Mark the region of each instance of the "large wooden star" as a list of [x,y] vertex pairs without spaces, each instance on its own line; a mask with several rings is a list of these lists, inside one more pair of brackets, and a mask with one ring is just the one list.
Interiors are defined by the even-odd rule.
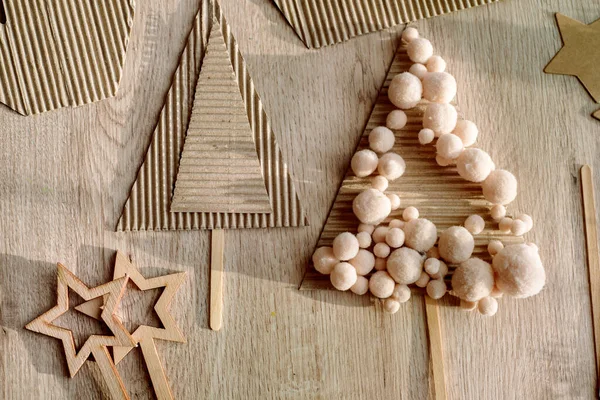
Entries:
[[[107,346],[127,346],[135,345],[135,341],[115,315],[116,311],[124,292],[128,278],[124,277],[94,288],[89,288],[63,265],[58,264],[57,296],[57,305],[28,324],[25,328],[32,331],[62,340],[70,376],[74,377],[88,358],[93,355],[114,398],[128,399],[123,383],[107,350]],[[105,306],[99,317],[106,324],[114,336],[96,335],[91,335],[85,342],[78,353],[75,347],[72,331],[52,324],[55,320],[69,310],[69,287],[85,300],[90,300],[96,298],[105,298]]]
[[[169,308],[174,296],[186,277],[186,272],[179,273],[147,279],[141,274],[133,263],[122,253],[117,252],[114,273],[114,280],[126,275],[141,291],[160,288],[164,289],[154,308],[164,328],[159,328],[143,325],[139,326],[132,334],[133,338],[140,345],[158,400],[173,398],[164,370],[155,345],[155,339],[185,343],[185,339],[169,311]],[[75,308],[79,311],[94,318],[98,318],[101,309],[106,309],[107,305],[102,298],[96,298]],[[114,351],[114,359],[117,364],[132,350],[133,346],[115,346]]]
[[562,74],[576,76],[584,86],[596,102],[600,102],[600,19],[588,25],[582,23],[578,21],[557,13],[556,18],[557,22],[563,42],[563,46],[546,67],[544,71],[551,74]]

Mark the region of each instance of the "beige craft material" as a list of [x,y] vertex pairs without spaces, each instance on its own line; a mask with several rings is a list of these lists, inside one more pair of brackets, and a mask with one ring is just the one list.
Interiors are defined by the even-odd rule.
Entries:
[[318,0],[314,1],[300,0],[274,0],[277,5],[287,20],[308,48],[319,48],[324,46],[342,42],[357,36],[377,31],[396,25],[481,5],[493,3],[498,0],[350,0]]
[[[491,206],[483,197],[480,184],[466,181],[459,176],[455,167],[440,167],[435,160],[435,147],[431,145],[421,145],[418,140],[418,133],[422,126],[422,120],[424,109],[428,102],[424,100],[415,108],[405,111],[408,118],[406,126],[401,130],[394,131],[396,139],[393,151],[401,155],[406,162],[406,172],[402,177],[389,183],[386,193],[396,193],[401,199],[401,208],[391,213],[385,223],[392,219],[402,219],[402,210],[410,205],[417,208],[421,217],[431,220],[438,227],[438,233],[451,226],[462,225],[467,217],[474,214],[480,214],[486,221],[486,229],[480,234],[475,236],[475,257],[488,259],[487,246],[489,240],[498,239],[505,243],[518,242],[523,240],[497,231],[497,224],[491,220],[489,210]],[[370,177],[357,178],[349,167],[348,172],[341,186],[316,247],[331,246],[334,238],[340,233],[345,231],[356,232],[359,222],[352,212],[352,201],[357,195],[370,186]],[[399,73],[407,71],[412,64],[407,54],[405,45],[400,45],[391,66],[385,81],[356,151],[369,148],[368,135],[374,127],[385,126],[387,114],[395,108],[388,99],[388,87],[393,77]],[[332,289],[328,275],[320,274],[310,265],[301,285],[301,290],[324,289]]]
[[[121,378],[106,347],[119,346],[134,346],[136,343],[115,314],[117,308],[123,295],[128,280],[126,276],[94,288],[89,288],[71,272],[62,265],[58,264],[57,305],[25,326],[26,329],[62,340],[70,376],[74,377],[89,357],[93,355],[96,362],[99,367],[113,399],[129,399]],[[100,314],[100,318],[112,332],[113,336],[99,335],[91,335],[79,350],[76,350],[72,332],[66,329],[53,324],[54,321],[69,310],[69,289],[71,289],[86,301],[105,296],[105,305]]]
[[597,110],[593,115],[596,119],[600,120],[600,110]]
[[134,0],[3,0],[6,16],[6,24],[0,24],[0,101],[19,113],[25,115],[35,114],[67,106],[79,106],[114,96],[118,89],[134,13]]
[[[164,288],[160,297],[156,303],[154,309],[164,328],[141,325],[132,333],[132,337],[141,349],[156,395],[159,400],[171,400],[173,397],[164,368],[157,351],[155,341],[156,339],[182,343],[186,341],[169,311],[170,305],[177,291],[185,279],[187,273],[179,273],[147,279],[140,273],[135,265],[122,253],[117,252],[113,278],[117,279],[127,276],[142,291],[160,288]],[[99,319],[107,297],[98,297],[76,307],[77,310],[93,318]],[[117,346],[113,347],[114,355],[114,361],[117,365],[133,348],[132,346]]]

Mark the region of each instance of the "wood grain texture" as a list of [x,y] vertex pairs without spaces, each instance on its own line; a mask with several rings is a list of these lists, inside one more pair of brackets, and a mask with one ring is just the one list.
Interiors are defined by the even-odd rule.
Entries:
[[220,230],[214,230],[211,234],[211,251],[210,280],[210,326],[213,331],[218,331],[222,328],[223,314],[223,292],[224,268],[225,231]]
[[438,301],[433,299],[429,296],[425,296],[425,310],[427,322],[427,328],[429,340],[429,348],[430,350],[433,379],[434,395],[433,400],[447,400],[445,364],[444,359],[444,352],[442,332],[442,326],[439,315],[439,308]]
[[[398,45],[399,28],[376,33],[316,51],[306,49],[270,0],[221,0],[221,6],[264,104],[308,216],[310,226],[298,229],[228,230],[224,296],[227,306],[220,333],[209,330],[210,232],[200,231],[116,233],[114,229],[144,156],[199,3],[191,0],[138,0],[136,14],[122,84],[116,97],[96,104],[24,118],[0,106],[0,131],[2,135],[0,186],[0,398],[10,400],[33,399],[105,399],[110,394],[95,363],[86,363],[75,380],[68,377],[59,342],[21,328],[55,302],[56,262],[77,266],[76,274],[91,286],[110,280],[116,248],[133,255],[142,275],[150,277],[185,271],[189,275],[172,302],[173,314],[189,343],[157,343],[176,399],[427,399],[430,371],[423,297],[416,296],[391,317],[364,297],[331,291],[301,292],[297,290]],[[498,314],[489,319],[459,310],[451,298],[440,303],[448,399],[565,400],[595,398],[596,379],[592,322],[578,166],[588,163],[600,171],[600,124],[589,115],[598,108],[574,77],[543,74],[543,68],[561,46],[553,14],[557,11],[589,24],[599,16],[596,1],[506,0],[489,5],[419,21],[414,25],[435,44],[436,52],[444,55],[459,84],[457,104],[463,115],[473,119],[481,130],[480,143],[498,164],[512,167],[520,182],[519,196],[510,211],[532,211],[536,226],[525,238],[538,244],[547,269],[547,286],[540,295],[525,300],[501,299]],[[117,366],[131,398],[152,399],[152,388],[139,351],[135,350]],[[596,173],[595,192],[598,199],[600,182]]]

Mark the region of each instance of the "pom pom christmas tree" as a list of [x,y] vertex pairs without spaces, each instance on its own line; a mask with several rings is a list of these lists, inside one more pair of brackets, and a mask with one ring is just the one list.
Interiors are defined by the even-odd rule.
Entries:
[[212,230],[211,279],[211,327],[217,331],[221,326],[221,291],[224,238],[224,229],[287,227],[299,227],[307,224],[298,196],[264,109],[234,38],[217,2],[203,0],[181,58],[147,153],[117,226],[117,230]]

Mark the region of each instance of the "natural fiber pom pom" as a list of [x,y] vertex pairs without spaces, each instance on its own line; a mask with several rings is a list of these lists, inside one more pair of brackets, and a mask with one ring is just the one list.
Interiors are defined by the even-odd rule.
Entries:
[[441,136],[442,134],[451,133],[455,128],[457,121],[457,112],[454,106],[448,104],[430,103],[425,110],[423,118],[423,127],[433,130],[437,136]]
[[345,232],[340,234],[334,239],[333,244],[333,252],[335,256],[338,260],[345,261],[349,260],[355,257],[358,253],[360,248],[358,240],[354,235],[348,232]]
[[399,209],[401,204],[401,201],[398,195],[391,193],[393,194],[389,194],[385,195],[389,198],[391,204],[391,208],[393,211]]
[[520,214],[517,218],[517,219],[522,221],[525,222],[526,226],[526,232],[529,232],[533,227],[533,221],[532,217],[527,214]]
[[523,221],[518,219],[514,219],[512,223],[511,228],[511,233],[516,236],[520,236],[524,235],[527,231],[527,226],[526,222]]
[[424,266],[425,272],[431,276],[432,275],[436,275],[438,274],[440,269],[440,265],[441,265],[439,260],[434,258],[429,258],[425,261]]
[[422,80],[425,76],[425,75],[429,73],[426,66],[422,64],[418,63],[414,63],[409,69],[409,72],[416,76],[420,79]]
[[392,314],[394,314],[399,311],[400,305],[400,303],[396,300],[392,298],[388,298],[383,301],[383,308],[385,312]]
[[414,62],[419,63],[426,64],[430,58],[433,54],[433,47],[430,41],[426,39],[422,38],[417,38],[410,41],[407,47],[407,52],[410,59]]
[[364,249],[370,247],[372,240],[371,235],[367,232],[360,232],[356,234],[356,237],[359,243],[359,248]]
[[483,298],[489,296],[494,286],[494,275],[491,265],[477,258],[472,258],[462,263],[461,263],[452,276],[452,288],[457,297],[463,300],[472,301],[478,301]]
[[371,185],[373,188],[383,192],[388,188],[389,184],[389,181],[384,177],[379,175],[374,177],[371,180]]
[[426,291],[430,298],[435,299],[435,300],[440,299],[446,294],[447,288],[445,282],[442,280],[430,280],[428,284],[427,285]]
[[411,284],[416,282],[421,275],[423,260],[421,255],[416,251],[407,247],[403,247],[392,252],[389,257],[387,263],[387,269],[389,273],[396,282],[402,284]]
[[313,264],[316,270],[322,274],[326,275],[330,274],[334,267],[339,261],[335,256],[332,247],[319,247],[314,253],[312,257]]
[[478,302],[478,309],[481,314],[485,316],[492,316],[496,314],[498,310],[498,303],[496,299],[493,297],[489,296],[482,299]]
[[427,71],[436,73],[437,72],[441,72],[445,71],[447,64],[443,58],[439,56],[432,56],[427,62],[426,66],[427,66]]
[[375,270],[380,271],[385,270],[387,267],[387,259],[380,258],[376,258],[375,263]]
[[460,156],[464,149],[462,141],[456,135],[449,133],[445,134],[442,134],[439,138],[436,145],[436,149],[437,155],[446,159],[452,160],[456,159]]
[[403,230],[399,228],[390,228],[386,235],[386,236],[385,240],[388,245],[393,248],[401,248],[405,241],[405,234]]
[[404,228],[405,238],[405,245],[420,252],[425,252],[434,246],[437,240],[437,228],[431,221],[421,218],[411,219],[406,223]]
[[368,286],[369,284],[369,280],[363,276],[358,276],[356,282],[350,289],[352,292],[358,295],[364,295],[368,292],[369,288]]
[[426,254],[427,258],[433,258],[438,259],[440,258],[439,251],[437,247],[432,247],[432,248],[428,250]]
[[526,244],[528,245],[528,246],[532,248],[537,252],[539,252],[539,248],[538,247],[535,243],[530,242]]
[[392,296],[395,287],[395,283],[391,276],[385,271],[376,271],[371,277],[369,281],[369,289],[374,296],[380,298],[387,298]]
[[478,129],[476,125],[472,121],[466,120],[460,120],[456,122],[456,126],[453,132],[456,135],[462,140],[465,147],[468,147],[472,145],[476,142],[478,135]]
[[499,298],[503,297],[503,292],[495,286],[494,287],[490,295],[491,296],[495,298]]
[[482,187],[484,198],[493,204],[499,204],[506,205],[513,201],[517,195],[517,180],[513,174],[505,170],[499,170],[492,171],[482,184]]
[[344,291],[348,290],[356,283],[358,276],[356,271],[354,267],[350,264],[346,262],[343,262],[336,264],[330,275],[330,279],[332,284],[337,290]]
[[454,226],[445,230],[440,236],[438,247],[441,257],[446,261],[450,263],[460,263],[469,259],[473,253],[474,247],[474,238],[464,227]]
[[395,136],[393,132],[385,126],[380,126],[373,129],[370,133],[368,137],[369,145],[372,150],[378,153],[385,153],[391,150],[395,142]]
[[457,170],[460,176],[464,179],[471,182],[481,182],[485,180],[495,168],[495,166],[489,154],[477,148],[467,148],[459,156],[456,163],[457,165]]
[[378,226],[373,233],[372,236],[374,243],[381,243],[385,242],[385,239],[387,234],[389,230],[389,227],[382,226]]
[[402,33],[402,38],[405,42],[409,43],[415,39],[419,38],[419,34],[417,29],[413,27],[407,27]]
[[544,268],[542,262],[536,249],[525,244],[508,245],[496,255],[493,260],[493,268],[496,274],[496,285],[502,292],[513,297],[522,298],[532,296],[540,292],[545,284],[546,277]]
[[392,181],[402,176],[405,172],[406,166],[404,159],[399,155],[395,153],[386,153],[379,159],[378,170],[379,174],[385,177],[390,181]]
[[390,84],[388,91],[388,96],[391,102],[397,107],[404,110],[413,108],[422,100],[422,84],[420,79],[414,75],[408,72],[404,72],[395,76]]
[[392,296],[392,298],[396,300],[401,303],[405,303],[409,300],[411,296],[411,292],[410,288],[406,285],[400,284],[396,284]]
[[366,232],[370,235],[372,234],[375,229],[375,227],[374,225],[360,223],[357,230],[360,234],[362,232]]
[[434,279],[442,279],[448,274],[449,270],[447,264],[443,261],[440,260],[440,268],[437,274],[429,275]]
[[[431,72],[426,74],[422,80],[423,88],[423,97],[431,102],[440,103],[448,103],[452,101],[456,95],[457,91],[457,86],[455,78],[451,75],[445,72]],[[428,68],[429,70],[429,63]]]
[[421,129],[418,134],[418,139],[420,144],[425,145],[430,143],[434,140],[435,136],[435,133],[430,129],[424,128],[426,129]]
[[438,155],[436,157],[436,161],[439,166],[444,167],[450,166],[453,162],[452,160],[448,159],[445,158]]
[[510,233],[512,230],[513,219],[508,217],[505,217],[500,220],[499,225],[499,230],[504,233]]
[[405,112],[401,110],[392,110],[388,115],[386,119],[386,124],[387,128],[394,130],[399,130],[405,127],[407,120],[407,116]]
[[376,225],[383,221],[391,212],[391,203],[387,196],[380,191],[372,188],[360,193],[353,201],[353,212],[360,222],[364,224]]
[[430,277],[426,272],[422,272],[419,278],[415,283],[416,286],[421,288],[425,288],[429,282],[430,281]]
[[460,306],[462,310],[466,311],[470,311],[474,310],[477,306],[477,302],[466,301],[464,300],[460,300]]
[[418,218],[419,217],[419,213],[418,209],[412,206],[409,206],[403,211],[402,216],[405,221],[410,221]]
[[367,149],[363,149],[355,153],[351,161],[351,167],[354,174],[358,177],[365,177],[371,175],[377,168],[379,160],[377,154],[371,150]]
[[360,249],[357,255],[352,259],[347,262],[353,265],[357,272],[357,274],[362,276],[366,275],[372,271],[375,265],[375,256],[369,251],[364,249]]
[[386,245],[388,244],[381,242],[383,243],[378,243],[375,245],[373,250],[375,255],[380,258],[387,258],[389,255],[391,250],[390,249],[389,245]]
[[405,224],[405,222],[401,220],[397,219],[393,219],[388,223],[389,228],[400,228],[400,229],[404,228]]
[[479,234],[484,230],[485,226],[485,222],[481,216],[477,215],[470,215],[465,221],[464,225],[467,230],[472,234],[475,235]]
[[498,240],[491,240],[489,243],[487,248],[488,252],[491,256],[495,256],[498,252],[504,248],[504,247],[503,243]]
[[505,218],[506,214],[506,208],[502,205],[495,205],[490,209],[490,214],[493,220],[497,222],[498,222],[504,218]]

